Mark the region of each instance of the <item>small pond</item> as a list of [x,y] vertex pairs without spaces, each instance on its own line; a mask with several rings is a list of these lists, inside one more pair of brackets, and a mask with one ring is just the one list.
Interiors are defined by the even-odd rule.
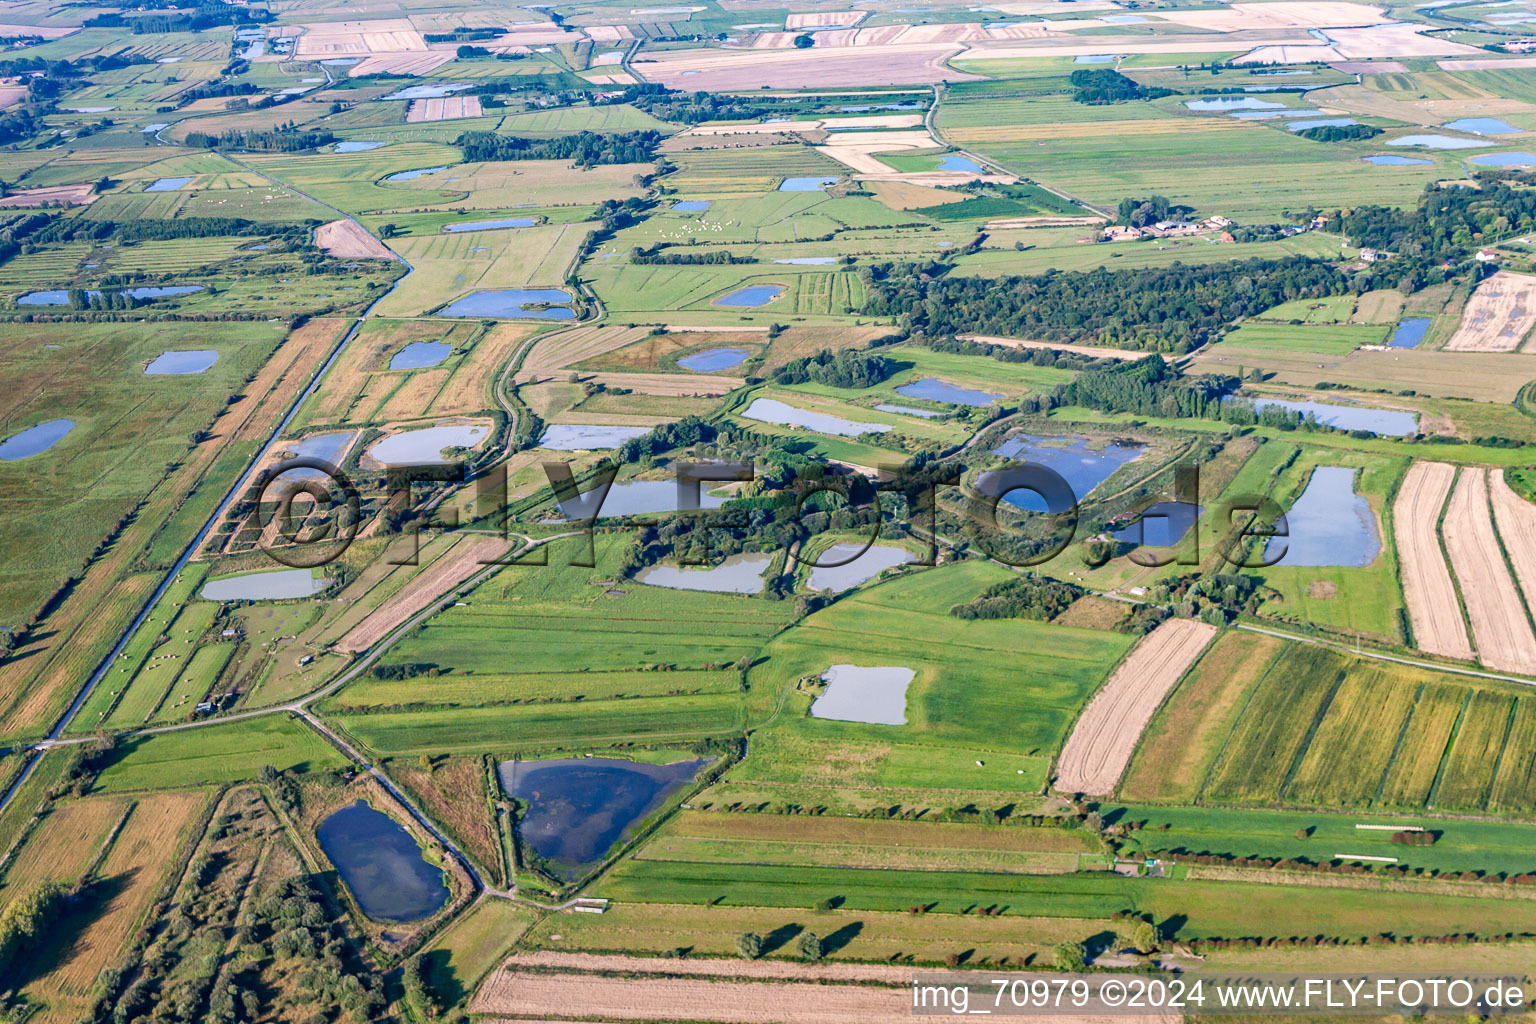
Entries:
[[170,123],[153,123],[142,127],[141,132],[145,134],[153,134],[170,127]]
[[361,62],[362,58],[358,57],[343,57],[320,60],[320,63],[325,66],[350,66]]
[[1357,120],[1350,118],[1325,118],[1285,122],[1289,131],[1300,131],[1323,127],[1342,127],[1360,124]]
[[1203,507],[1190,503],[1175,501],[1164,501],[1149,505],[1142,513],[1138,520],[1113,533],[1116,540],[1148,547],[1165,548],[1175,546],[1195,523],[1203,511]]
[[1312,413],[1320,423],[1343,430],[1365,430],[1385,436],[1402,436],[1417,432],[1416,414],[1408,412],[1378,409],[1360,406],[1261,398],[1251,400],[1256,409],[1277,407],[1297,412],[1304,417]]
[[1494,144],[1484,140],[1465,139],[1437,134],[1413,134],[1386,141],[1385,146],[1420,146],[1426,148],[1448,150],[1487,147]]
[[772,561],[772,554],[739,553],[728,557],[714,568],[680,567],[658,564],[647,567],[635,575],[637,581],[648,585],[687,590],[745,594],[761,593],[765,583],[762,575]]
[[1284,552],[1277,564],[1283,566],[1319,566],[1365,567],[1374,561],[1382,548],[1374,514],[1368,501],[1354,491],[1355,469],[1346,467],[1316,466],[1305,489],[1286,515],[1288,537],[1272,537],[1265,546],[1266,560]]
[[368,455],[384,465],[415,465],[446,464],[451,461],[442,457],[443,449],[451,447],[472,448],[487,437],[488,427],[470,424],[446,424],[401,432],[385,438],[368,449]]
[[[571,302],[572,297],[570,293],[562,289],[504,289],[474,292],[453,302],[440,311],[441,316],[525,318],[560,320],[575,319],[575,311],[567,306],[554,304]],[[535,304],[549,304],[539,308],[525,308]]]
[[838,257],[824,256],[811,257],[778,258],[771,261],[776,264],[815,266],[828,266],[836,264]]
[[741,288],[715,299],[712,305],[741,308],[760,307],[778,297],[784,290],[783,285],[755,285]]
[[199,594],[202,599],[215,601],[292,599],[309,597],[323,590],[332,582],[328,579],[316,578],[308,567],[283,570],[252,572],[206,582]]
[[394,173],[385,177],[384,181],[404,181],[413,180],[425,175],[436,173],[447,169],[447,165],[440,165],[431,167],[408,170]]
[[1536,165],[1536,154],[1525,152],[1513,152],[1509,153],[1495,154],[1471,157],[1469,162],[1485,166],[1517,166]]
[[938,166],[938,171],[973,173],[984,173],[982,167],[966,157],[956,154],[952,154],[942,157]]
[[887,569],[914,561],[916,557],[905,549],[889,545],[870,545],[866,551],[862,543],[841,543],[832,545],[815,556],[816,565],[812,567],[807,583],[810,590],[840,592],[868,581]]
[[[1067,446],[1043,443],[1060,439],[1022,435],[1007,440],[994,450],[996,454],[1018,462],[1032,462],[1046,466],[1063,477],[1080,504],[1100,484],[1122,466],[1138,458],[1143,451],[1140,447],[1110,443],[1099,449],[1090,449],[1085,439],[1073,438]],[[1031,491],[1016,490],[1004,496],[1002,500],[1026,511],[1047,512],[1045,499]],[[977,480],[978,488],[986,493],[988,474],[983,473]],[[1066,509],[1052,509],[1053,513]]]
[[[600,518],[682,511],[677,482],[672,479],[662,480],[634,480],[612,484],[599,511]],[[727,499],[709,493],[707,480],[700,485],[699,509],[713,509],[721,507]],[[574,504],[562,505],[560,509],[573,519],[581,517],[584,511]],[[583,498],[592,492],[582,492]]]
[[857,422],[826,414],[799,409],[774,399],[758,398],[740,415],[748,419],[783,425],[800,427],[830,435],[851,437],[870,432],[883,433],[892,429],[889,425]]
[[715,372],[738,366],[749,358],[752,353],[748,349],[732,347],[710,348],[681,358],[677,360],[679,367],[696,372]]
[[193,180],[193,176],[183,177],[166,177],[158,179],[144,190],[146,193],[178,191]]
[[945,413],[933,410],[925,410],[896,404],[882,403],[874,406],[877,411],[915,416],[930,419],[942,417]]
[[315,832],[320,846],[332,863],[366,915],[377,919],[410,923],[428,918],[446,904],[450,895],[440,868],[429,864],[409,832],[392,818],[361,800],[330,815]]
[[1479,134],[1512,134],[1520,130],[1501,119],[1490,117],[1469,117],[1459,119],[1446,123],[1443,127],[1448,129]]
[[438,341],[419,341],[409,343],[393,356],[388,365],[389,370],[412,370],[432,367],[437,365],[447,358],[453,349],[449,343]]
[[218,358],[219,353],[215,350],[183,350],[163,352],[148,364],[143,372],[147,375],[191,375],[202,374],[212,367]]
[[832,665],[821,677],[827,684],[825,690],[812,703],[810,713],[812,717],[875,724],[906,725],[906,693],[915,673],[909,668],[898,666],[861,667],[848,664]]
[[359,141],[345,141],[337,143],[335,147],[335,152],[344,153],[365,152],[380,148],[387,143],[380,141]]
[[1242,97],[1227,97],[1186,100],[1184,106],[1190,110],[1211,111],[1256,110],[1284,110],[1284,104],[1248,96]]
[[471,88],[473,83],[448,83],[437,85],[418,85],[404,88],[380,98],[385,101],[438,98],[444,98],[456,92]]
[[828,186],[836,182],[837,177],[786,177],[777,189],[782,192],[803,192],[822,191]]
[[[355,434],[351,430],[308,435],[294,442],[284,443],[282,447],[293,454],[294,458],[316,458],[338,466],[342,456]],[[295,480],[323,476],[319,469],[296,469],[282,473],[283,480]]]
[[650,433],[653,428],[646,426],[612,426],[569,424],[550,424],[539,442],[540,447],[551,450],[572,451],[587,451],[613,449],[622,445],[627,441]]
[[644,819],[664,804],[666,798],[693,780],[708,760],[700,759],[660,765],[610,758],[576,758],[501,762],[497,769],[504,792],[528,805],[519,823],[520,840],[565,879],[574,879],[601,860],[615,844],[627,840]]
[[1426,159],[1408,157],[1392,154],[1365,156],[1362,160],[1373,165],[1392,166],[1427,165],[1432,165],[1434,161]]
[[908,397],[943,403],[973,406],[985,406],[1004,396],[1000,393],[990,393],[973,389],[968,389],[949,384],[936,378],[926,377],[895,388],[896,393]]
[[672,210],[680,212],[703,212],[708,210],[712,201],[702,200],[685,200],[674,203]]
[[46,451],[67,435],[75,425],[75,421],[67,419],[57,419],[40,423],[19,432],[0,442],[0,460],[14,461],[31,457]]
[[1432,321],[1430,317],[1416,317],[1402,320],[1394,330],[1390,338],[1389,346],[1400,348],[1415,348],[1422,342]]
[[[204,290],[202,285],[186,285],[182,286],[145,286],[122,289],[122,293],[137,299],[146,299],[176,296],[198,292]],[[68,291],[64,289],[35,291],[22,296],[16,300],[19,305],[67,305],[69,301]],[[93,299],[101,296],[102,291],[93,289],[87,292],[88,296]]]
[[521,228],[533,226],[536,222],[534,218],[526,217],[512,217],[493,220],[457,223],[445,226],[444,231],[451,233],[476,232],[481,231],[508,228]]
[[1116,59],[1115,55],[1101,54],[1099,55],[1079,55],[1074,58],[1074,63],[1079,64],[1098,64],[1111,63]]

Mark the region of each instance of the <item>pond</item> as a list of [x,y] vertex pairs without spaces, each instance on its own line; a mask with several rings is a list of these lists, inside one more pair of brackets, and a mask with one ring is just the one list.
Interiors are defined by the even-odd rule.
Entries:
[[685,200],[674,203],[672,210],[680,212],[703,212],[708,210],[712,201],[702,200]]
[[1286,122],[1286,127],[1292,131],[1300,131],[1323,127],[1342,127],[1360,124],[1357,120],[1350,118],[1322,118],[1315,119]]
[[409,343],[393,356],[388,365],[389,370],[412,370],[433,367],[442,362],[452,351],[451,344],[439,341],[420,341]]
[[430,865],[408,831],[392,818],[360,800],[328,816],[315,832],[321,849],[333,864],[365,914],[376,919],[410,923],[428,918],[447,903],[450,895],[440,868]]
[[145,134],[153,134],[170,127],[170,123],[154,123],[144,126],[140,131]]
[[1343,430],[1364,430],[1386,436],[1402,436],[1417,433],[1416,415],[1409,412],[1378,409],[1360,406],[1274,399],[1250,399],[1256,409],[1276,407],[1298,412],[1304,417],[1312,413],[1320,423]]
[[826,266],[835,265],[838,257],[824,256],[811,257],[778,258],[771,261],[776,264],[814,266]]
[[1381,549],[1381,540],[1369,502],[1354,490],[1355,469],[1346,467],[1316,466],[1305,489],[1286,515],[1288,537],[1271,537],[1265,548],[1266,561],[1284,553],[1276,564],[1283,566],[1325,566],[1364,567],[1374,561]]
[[1470,157],[1470,163],[1486,166],[1517,166],[1536,165],[1536,154],[1525,152],[1514,152]]
[[[677,481],[669,480],[635,480],[612,484],[598,513],[601,518],[681,511]],[[700,509],[713,509],[721,507],[727,499],[708,493],[708,482],[701,485],[699,505]],[[561,510],[574,520],[582,517],[582,509],[573,504],[561,504]],[[592,492],[581,492],[583,498]]]
[[681,358],[677,360],[679,367],[696,372],[715,372],[738,366],[749,358],[751,354],[749,349],[730,347],[708,349]]
[[906,693],[915,673],[909,668],[898,666],[861,667],[848,664],[832,665],[821,677],[827,684],[825,690],[812,702],[810,715],[817,718],[875,724],[906,725]]
[[361,62],[362,58],[358,57],[343,57],[320,60],[320,63],[325,66],[350,66]]
[[201,374],[213,366],[220,354],[214,350],[182,350],[164,352],[148,363],[144,371],[145,375],[192,375]]
[[1448,122],[1443,127],[1453,130],[1468,132],[1476,134],[1512,134],[1520,130],[1501,119],[1490,117],[1466,117]]
[[984,173],[983,168],[970,159],[957,154],[950,154],[942,157],[938,166],[938,171],[973,173]]
[[782,192],[802,192],[821,191],[837,181],[837,177],[786,177],[777,189]]
[[[353,431],[342,431],[308,435],[296,441],[281,445],[296,458],[318,458],[338,467],[342,456],[354,435]],[[324,476],[319,469],[295,469],[282,473],[284,480],[296,480]]]
[[401,89],[391,94],[381,97],[383,101],[440,98],[447,97],[453,93],[472,88],[472,83],[447,83],[438,85],[417,85]]
[[936,378],[926,377],[895,388],[896,393],[909,397],[943,403],[973,406],[985,406],[1003,397],[1003,393],[990,393],[973,389],[968,389],[949,384]]
[[857,422],[826,414],[799,409],[774,399],[758,398],[741,414],[744,418],[775,424],[800,427],[828,435],[853,437],[868,432],[883,433],[893,429],[889,425]]
[[445,226],[444,230],[449,233],[475,232],[496,229],[532,227],[536,222],[534,218],[526,217],[512,217],[493,220],[457,223]]
[[247,573],[206,582],[198,595],[203,599],[213,601],[295,599],[310,597],[326,588],[333,581],[322,578],[316,578],[308,568],[290,569]]
[[1450,150],[1493,146],[1493,143],[1483,140],[1466,139],[1434,134],[1413,134],[1386,141],[1385,146],[1420,146],[1425,148]]
[[1115,55],[1101,54],[1103,55],[1079,55],[1074,58],[1074,63],[1079,64],[1098,64],[1111,63],[1116,59]]
[[1416,317],[1402,320],[1394,330],[1390,338],[1389,346],[1399,348],[1415,348],[1422,342],[1432,321],[1430,317]]
[[1232,111],[1229,116],[1236,119],[1245,120],[1264,120],[1285,117],[1298,117],[1323,116],[1324,112],[1320,110],[1310,109],[1283,109],[1281,110],[1238,111]]
[[1227,97],[1186,100],[1184,106],[1190,110],[1211,111],[1258,110],[1284,110],[1284,104],[1248,96],[1242,97]]
[[819,564],[812,567],[807,583],[810,590],[840,592],[868,581],[887,569],[915,561],[916,557],[905,549],[889,545],[870,545],[866,551],[862,542],[834,544],[815,556],[814,561]]
[[380,141],[344,141],[336,144],[334,152],[343,153],[365,152],[380,148],[387,143]]
[[439,165],[431,167],[408,170],[394,173],[385,177],[384,181],[404,181],[413,180],[425,175],[436,173],[447,169],[447,165]]
[[451,461],[442,457],[443,449],[451,447],[472,448],[484,440],[488,432],[488,427],[470,424],[443,424],[438,426],[401,432],[385,438],[369,448],[368,454],[383,465],[419,465],[446,464]]
[[715,299],[712,305],[742,308],[763,306],[779,296],[785,290],[783,285],[756,285],[741,288]]
[[193,176],[183,177],[166,177],[158,179],[143,191],[150,193],[178,191],[193,180]]
[[0,460],[14,461],[31,457],[46,451],[65,437],[76,425],[75,421],[67,419],[57,419],[40,423],[25,429],[0,442]]
[[563,878],[571,881],[599,862],[618,843],[628,840],[641,822],[663,805],[668,797],[692,781],[708,761],[699,759],[660,765],[611,758],[576,758],[501,762],[497,769],[504,792],[528,805],[517,826],[522,842]]
[[1428,159],[1407,157],[1393,154],[1363,156],[1362,161],[1375,165],[1388,166],[1430,165],[1434,162]]
[[772,554],[740,553],[726,557],[718,566],[711,568],[687,568],[659,564],[650,566],[636,574],[635,580],[648,585],[686,590],[744,594],[754,594],[762,591],[765,583],[762,575],[772,561]]
[[1196,522],[1203,510],[1203,506],[1177,501],[1164,501],[1149,505],[1135,521],[1112,534],[1117,541],[1149,547],[1165,548],[1175,546]]
[[[186,285],[182,286],[146,286],[121,289],[122,293],[137,299],[146,299],[176,296],[198,292],[204,290],[202,285]],[[16,300],[19,305],[67,305],[69,301],[68,291],[64,289],[56,289],[32,292],[22,296]],[[91,289],[86,293],[92,299],[100,297],[103,293],[99,290]]]
[[[439,312],[443,316],[524,318],[562,320],[575,319],[575,311],[567,306],[553,304],[570,302],[572,298],[570,293],[562,289],[504,289],[474,292],[451,303]],[[551,304],[540,308],[525,308],[534,304]]]
[[907,415],[930,419],[942,417],[946,414],[940,411],[919,409],[902,405],[882,403],[874,406],[877,411]]
[[[1018,462],[1032,462],[1046,466],[1064,478],[1080,503],[1100,484],[1122,466],[1138,458],[1142,452],[1141,447],[1111,443],[1100,449],[1090,449],[1085,438],[1073,438],[1067,446],[1043,443],[1062,439],[1021,435],[1007,440],[994,450],[996,454]],[[1002,500],[1026,511],[1047,512],[1045,500],[1031,491],[1017,490],[1004,496]],[[989,475],[984,473],[977,479],[977,486],[986,494]],[[1051,509],[1058,513],[1066,509]]]
[[551,450],[572,451],[588,451],[613,449],[632,439],[644,436],[652,431],[652,426],[613,426],[566,424],[550,424],[539,442],[540,447]]

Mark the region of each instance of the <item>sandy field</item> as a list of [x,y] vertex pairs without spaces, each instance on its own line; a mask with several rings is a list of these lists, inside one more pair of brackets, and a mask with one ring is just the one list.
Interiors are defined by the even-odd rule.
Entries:
[[1489,491],[1498,533],[1528,605],[1536,593],[1536,507],[1515,493],[1505,481],[1503,469],[1494,469],[1489,472]]
[[647,327],[593,326],[573,329],[545,336],[535,343],[523,360],[518,375],[518,380],[535,379],[582,361],[623,347],[641,339],[650,332]]
[[348,78],[374,74],[392,74],[413,76],[426,74],[454,59],[454,53],[430,51],[417,53],[383,54],[371,56],[350,67],[347,72]]
[[582,374],[582,380],[592,380],[610,387],[624,388],[638,393],[672,397],[717,397],[744,386],[746,380],[735,377],[725,377],[714,374],[679,374],[612,372]]
[[330,255],[341,257],[395,259],[396,255],[370,234],[358,223],[349,219],[340,219],[315,228],[315,245]]
[[1437,65],[1443,70],[1450,71],[1477,70],[1492,70],[1536,67],[1536,55],[1497,58],[1449,60],[1438,61]]
[[480,99],[474,96],[448,96],[450,97],[419,99],[411,102],[407,118],[408,123],[446,120],[482,116],[482,109]]
[[1219,631],[1216,627],[1193,619],[1170,619],[1142,638],[1083,711],[1064,747],[1058,766],[1055,787],[1062,792],[1104,795],[1112,793],[1129,762],[1144,729],[1162,701]]
[[828,25],[839,25],[850,26],[855,25],[868,15],[868,11],[826,11],[810,13],[790,13],[785,20],[785,28],[796,29]]
[[98,197],[92,190],[92,185],[81,185],[57,186],[12,191],[10,195],[0,199],[0,208],[34,207],[49,203],[64,203],[70,205],[84,205],[94,202]]
[[494,536],[461,540],[454,548],[440,556],[337,642],[336,647],[343,652],[356,653],[366,650],[409,619],[486,567],[485,563],[502,557],[511,547],[506,540]]
[[900,85],[979,80],[979,76],[954,71],[945,64],[958,47],[942,44],[915,44],[906,46],[749,52],[745,51],[680,51],[680,56],[661,60],[631,61],[631,68],[647,80],[690,91],[722,91],[760,87],[783,88]]
[[1459,581],[1478,654],[1484,666],[1524,674],[1536,674],[1536,641],[1526,616],[1525,607],[1504,560],[1489,512],[1488,471],[1482,468],[1464,468],[1444,520],[1443,532],[1446,548]]
[[[1063,343],[1046,343],[995,336],[973,335],[957,336],[963,340],[1021,349],[1050,349],[1098,358],[1109,358],[1127,360],[1139,360],[1151,353],[1108,347],[1079,345]],[[1172,361],[1175,357],[1165,353],[1163,357],[1166,361]]]
[[1499,352],[1515,352],[1536,321],[1536,276],[1499,271],[1479,285],[1467,303],[1457,332],[1443,347],[1450,351]]
[[1467,660],[1473,657],[1457,597],[1441,550],[1436,525],[1455,476],[1455,467],[1445,463],[1415,462],[1404,477],[1393,506],[1394,532],[1401,568],[1402,584],[1416,647],[1422,651]]

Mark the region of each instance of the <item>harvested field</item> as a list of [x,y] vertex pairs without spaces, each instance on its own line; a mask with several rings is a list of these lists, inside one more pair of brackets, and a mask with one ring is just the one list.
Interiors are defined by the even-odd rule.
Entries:
[[428,122],[482,116],[483,112],[479,98],[474,96],[451,96],[439,98],[419,99],[411,102],[407,118],[408,123]]
[[1427,34],[1431,26],[1401,23],[1355,28],[1331,28],[1327,33],[1341,56],[1350,60],[1367,60],[1379,58],[1412,58],[1468,54],[1478,52],[1478,48]]
[[4,873],[4,891],[12,895],[28,886],[45,881],[74,882],[86,867],[122,816],[127,804],[123,799],[105,798],[89,798],[54,806],[29,835]]
[[1416,647],[1422,651],[1468,660],[1473,656],[1453,584],[1439,544],[1436,525],[1455,476],[1455,467],[1446,463],[1417,462],[1407,471],[1393,506],[1394,534],[1401,565],[1403,591]]
[[931,186],[917,185],[902,181],[879,181],[871,184],[870,189],[879,201],[891,209],[904,211],[963,201],[969,197],[965,194],[946,191]]
[[1397,61],[1382,61],[1372,62],[1346,61],[1330,64],[1331,69],[1347,74],[1405,74],[1410,73],[1408,67]]
[[590,83],[598,85],[618,85],[623,86],[637,84],[635,77],[627,73],[617,73],[613,74],[583,74],[583,78]]
[[1111,794],[1129,762],[1142,733],[1163,699],[1218,632],[1215,626],[1189,619],[1172,619],[1152,631],[1135,647],[1088,704],[1062,749],[1055,788],[1067,793]]
[[596,25],[594,26],[584,26],[582,30],[588,38],[597,43],[615,43],[633,38],[633,34],[627,25]]
[[1521,589],[1528,605],[1536,591],[1536,507],[1515,493],[1505,481],[1502,468],[1490,471],[1489,490],[1498,534],[1513,567]]
[[539,340],[524,358],[518,376],[520,380],[536,379],[554,371],[624,347],[646,336],[649,331],[646,327],[625,327],[610,325],[578,328],[553,334]]
[[1493,668],[1525,674],[1536,674],[1536,641],[1526,616],[1524,603],[1506,566],[1490,514],[1487,469],[1469,467],[1463,470],[1444,520],[1444,542],[1459,581],[1478,654],[1484,664]]
[[685,51],[686,55],[662,60],[631,61],[631,68],[647,80],[686,90],[726,91],[764,87],[784,88],[927,84],[937,81],[974,81],[981,76],[955,71],[946,65],[959,47],[945,44],[912,44],[895,46],[773,51]]
[[1052,227],[1086,226],[1103,224],[1107,218],[1100,216],[1084,215],[1086,216],[1046,216],[1003,218],[987,222],[984,226],[987,231],[1013,230]]
[[[828,144],[815,147],[820,152],[852,168],[861,174],[900,176],[903,180],[909,177],[875,157],[876,153],[940,148],[940,144],[925,131],[876,131],[835,136],[828,140]],[[958,176],[961,182],[978,176],[972,174]]]
[[295,57],[334,57],[385,53],[392,54],[427,51],[427,45],[421,34],[408,19],[381,19],[373,21],[307,23],[295,46]]
[[1495,58],[1479,58],[1437,61],[1437,66],[1446,71],[1489,70],[1496,70],[1526,68],[1536,68],[1536,55],[1515,57]]
[[786,30],[829,25],[850,26],[856,24],[868,15],[868,11],[826,11],[810,13],[790,13],[785,20]]
[[315,232],[315,245],[327,253],[338,257],[396,259],[396,255],[354,220],[344,218],[319,226]]
[[395,54],[381,54],[369,57],[348,69],[348,77],[357,77],[376,74],[414,76],[425,75],[454,59],[454,53],[431,51],[417,53]]
[[25,87],[0,87],[0,109],[6,109],[17,104],[27,95]]
[[624,388],[642,394],[676,397],[717,397],[744,386],[745,379],[714,374],[683,374],[601,372],[583,376],[583,380],[591,380],[612,387]]
[[95,201],[98,197],[94,192],[91,184],[76,185],[17,190],[0,199],[0,208],[36,207],[48,203],[63,203],[71,205],[86,205]]
[[361,623],[346,634],[336,645],[340,651],[355,653],[365,651],[409,619],[486,567],[487,563],[499,558],[508,551],[509,543],[499,538],[477,538],[461,542],[429,565]]
[[[964,335],[959,339],[980,343],[997,345],[1019,349],[1049,349],[1098,358],[1109,358],[1135,361],[1143,358],[1150,353],[1108,347],[1080,345],[1064,343],[1049,343],[982,335]],[[1175,357],[1165,354],[1164,359],[1170,361]]]
[[1150,16],[1209,31],[1228,33],[1232,32],[1294,28],[1330,28],[1336,26],[1359,26],[1384,23],[1388,20],[1379,8],[1341,0],[1283,0],[1273,3],[1236,3],[1226,9],[1149,12]]
[[1499,271],[1479,285],[1467,303],[1461,324],[1456,333],[1445,345],[1445,350],[1484,352],[1515,352],[1536,323],[1536,276]]

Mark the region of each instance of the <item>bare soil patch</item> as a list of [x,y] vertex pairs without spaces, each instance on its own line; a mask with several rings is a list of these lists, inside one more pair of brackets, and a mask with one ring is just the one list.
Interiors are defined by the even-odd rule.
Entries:
[[0,198],[0,208],[38,207],[48,203],[61,203],[67,205],[86,205],[93,202],[98,198],[90,184],[58,186],[13,191],[10,195]]
[[1466,304],[1461,325],[1445,346],[1448,351],[1511,352],[1517,350],[1536,322],[1536,276],[1499,271],[1479,285]]
[[485,563],[505,555],[510,545],[502,538],[479,538],[460,543],[435,561],[338,642],[336,646],[341,652],[356,653],[366,650],[409,619],[486,567]]
[[1395,539],[1400,561],[1403,588],[1416,648],[1428,652],[1471,661],[1472,651],[1456,594],[1440,545],[1436,525],[1455,476],[1454,465],[1419,461],[1409,468],[1399,489],[1393,509]]
[[1314,580],[1309,583],[1307,592],[1309,598],[1317,600],[1333,599],[1336,595],[1337,585],[1334,581],[1320,580]]
[[315,245],[324,251],[337,257],[397,259],[393,253],[355,221],[343,218],[320,226],[315,230]]
[[[959,337],[964,340],[1021,349],[1049,349],[1097,358],[1108,358],[1134,361],[1144,358],[1151,353],[1109,347],[1080,345],[1063,343],[1051,343],[1007,338],[998,336],[968,335]],[[1165,354],[1164,358],[1171,361],[1172,357]]]

